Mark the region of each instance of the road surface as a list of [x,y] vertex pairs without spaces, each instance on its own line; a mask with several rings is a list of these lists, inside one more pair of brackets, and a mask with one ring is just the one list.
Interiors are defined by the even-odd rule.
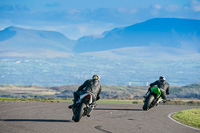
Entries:
[[0,133],[200,133],[200,131],[186,127],[175,122],[168,118],[168,114],[182,110],[197,107],[187,106],[162,105],[155,107],[148,111],[142,111],[142,105],[138,105],[132,104],[133,105],[123,104],[98,104],[94,111],[92,112],[91,117],[83,117],[80,122],[76,123],[71,120],[72,116],[72,111],[66,107],[71,103],[58,103],[36,102],[6,102],[0,101]]

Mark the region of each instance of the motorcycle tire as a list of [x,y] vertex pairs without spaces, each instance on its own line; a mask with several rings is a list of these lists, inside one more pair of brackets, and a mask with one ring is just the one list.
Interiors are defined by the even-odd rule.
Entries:
[[75,115],[74,116],[73,120],[76,122],[79,122],[83,115],[84,111],[84,108],[87,106],[83,103],[81,103]]
[[150,106],[153,100],[154,100],[154,96],[153,95],[149,95],[145,101],[143,106],[143,110],[149,110],[151,107]]

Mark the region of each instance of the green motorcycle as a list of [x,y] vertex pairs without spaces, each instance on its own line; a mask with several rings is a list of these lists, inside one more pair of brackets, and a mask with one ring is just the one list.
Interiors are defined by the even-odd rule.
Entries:
[[156,86],[154,86],[149,89],[151,90],[147,92],[146,97],[144,101],[143,110],[148,110],[153,107],[158,105],[159,103],[163,101],[163,99],[161,97],[161,90]]

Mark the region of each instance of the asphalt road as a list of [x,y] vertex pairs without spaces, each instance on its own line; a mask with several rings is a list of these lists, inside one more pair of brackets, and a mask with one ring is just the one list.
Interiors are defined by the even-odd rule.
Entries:
[[66,107],[70,104],[68,103],[57,103],[35,102],[6,102],[0,101],[0,133],[200,133],[200,131],[186,127],[175,122],[168,118],[168,114],[182,110],[187,109],[194,108],[196,107],[189,106],[160,105],[148,111],[142,111],[142,105],[112,104],[98,104],[94,111],[92,112],[91,117],[83,117],[79,123],[74,122],[71,120],[72,116],[72,111]]

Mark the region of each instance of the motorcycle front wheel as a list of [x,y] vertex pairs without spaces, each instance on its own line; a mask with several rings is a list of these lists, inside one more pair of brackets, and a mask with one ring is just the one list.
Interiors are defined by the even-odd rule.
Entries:
[[153,95],[149,95],[146,99],[143,106],[143,110],[149,110],[151,107],[150,106],[153,100],[154,100],[154,96]]
[[79,122],[83,115],[84,111],[84,108],[87,106],[83,103],[81,103],[78,108],[76,114],[74,114],[74,118],[72,119],[76,122]]

